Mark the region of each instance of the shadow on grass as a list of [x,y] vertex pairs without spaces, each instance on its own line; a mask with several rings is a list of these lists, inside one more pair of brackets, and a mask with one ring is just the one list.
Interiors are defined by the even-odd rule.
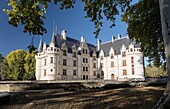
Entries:
[[[44,109],[48,108],[67,109],[151,109],[156,103],[162,94],[164,90],[164,87],[154,87],[128,88],[108,89],[107,90],[103,89],[95,89],[79,91],[70,91],[56,92],[55,90],[51,91],[35,93],[19,93],[11,97],[11,103],[7,105],[2,106],[2,109],[6,109],[10,107],[13,107],[13,109],[16,109],[15,106],[19,106],[17,108],[22,108],[29,105],[29,108],[39,108]],[[31,105],[29,104],[32,103]]]

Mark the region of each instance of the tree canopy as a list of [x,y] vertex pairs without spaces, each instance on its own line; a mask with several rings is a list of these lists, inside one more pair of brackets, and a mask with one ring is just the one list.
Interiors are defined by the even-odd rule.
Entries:
[[26,80],[35,79],[35,57],[34,59],[35,54],[33,53],[27,53],[26,51],[22,50],[16,50],[11,52],[10,52],[5,59],[4,63],[2,65],[3,71],[1,77],[2,80]]
[[[12,26],[16,27],[20,24],[22,24],[24,27],[23,32],[27,32],[31,35],[42,35],[47,32],[46,28],[44,26],[44,21],[46,17],[45,14],[46,14],[46,10],[48,7],[48,3],[53,2],[50,0],[26,0],[28,1],[22,0],[10,0],[8,4],[11,8],[9,9],[4,9],[3,11],[8,15],[9,19],[9,24],[14,25]],[[94,23],[96,30],[94,33],[96,36],[97,37],[99,33],[100,29],[101,25],[102,27],[102,21],[104,15],[107,19],[108,20],[112,22],[111,27],[114,26],[115,26],[115,15],[117,15],[119,14],[118,7],[121,7],[122,10],[126,9],[127,5],[128,7],[129,5],[132,0],[82,0],[82,3],[84,3],[84,10],[86,13],[86,18],[90,18],[90,21]],[[76,1],[77,0],[55,0],[53,1],[61,10],[66,9],[73,8]]]
[[141,43],[141,47],[143,52],[145,56],[149,57],[149,62],[153,62],[155,66],[159,67],[160,66],[166,67],[165,60],[165,53],[163,40],[160,16],[159,0],[140,0],[139,2],[130,6],[126,11],[123,16],[123,18],[122,20],[126,22],[128,25],[128,33],[130,38],[136,40],[136,41]]

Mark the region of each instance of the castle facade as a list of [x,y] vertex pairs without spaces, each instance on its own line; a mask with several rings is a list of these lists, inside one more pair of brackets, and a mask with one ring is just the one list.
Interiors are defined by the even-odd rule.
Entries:
[[101,43],[101,39],[97,41],[97,45],[93,45],[86,42],[85,38],[82,36],[80,40],[81,41],[66,36],[67,31],[63,30],[60,35],[53,33],[51,41],[48,45],[42,42],[42,38],[40,41],[37,55],[35,56],[36,60],[36,80],[94,80],[98,79],[111,80],[115,80],[124,81],[133,79],[144,80],[143,57],[139,43],[136,43],[128,38],[128,36],[120,38],[122,36],[118,34],[117,40],[113,35],[111,41],[107,42]]

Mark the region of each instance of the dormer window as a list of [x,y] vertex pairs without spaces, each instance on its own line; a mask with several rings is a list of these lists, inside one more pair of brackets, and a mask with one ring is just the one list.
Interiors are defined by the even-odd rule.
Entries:
[[93,60],[96,60],[96,56],[93,56]]
[[103,56],[102,57],[101,55],[100,60],[103,60]]
[[114,59],[114,55],[112,53],[110,58],[113,59]]
[[132,50],[134,49],[130,48],[130,52],[134,51]]
[[86,48],[86,54],[88,54],[88,50]]
[[122,52],[122,57],[126,57],[126,52],[124,52],[126,51]]
[[83,53],[85,53],[85,49],[83,49]]
[[66,56],[67,55],[66,50],[63,50],[63,56]]
[[76,57],[76,52],[73,52],[73,57]]

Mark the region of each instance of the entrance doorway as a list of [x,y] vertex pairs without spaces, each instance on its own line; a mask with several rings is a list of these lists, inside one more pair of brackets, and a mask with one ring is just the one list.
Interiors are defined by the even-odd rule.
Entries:
[[115,77],[114,74],[111,74],[111,80],[114,80]]

